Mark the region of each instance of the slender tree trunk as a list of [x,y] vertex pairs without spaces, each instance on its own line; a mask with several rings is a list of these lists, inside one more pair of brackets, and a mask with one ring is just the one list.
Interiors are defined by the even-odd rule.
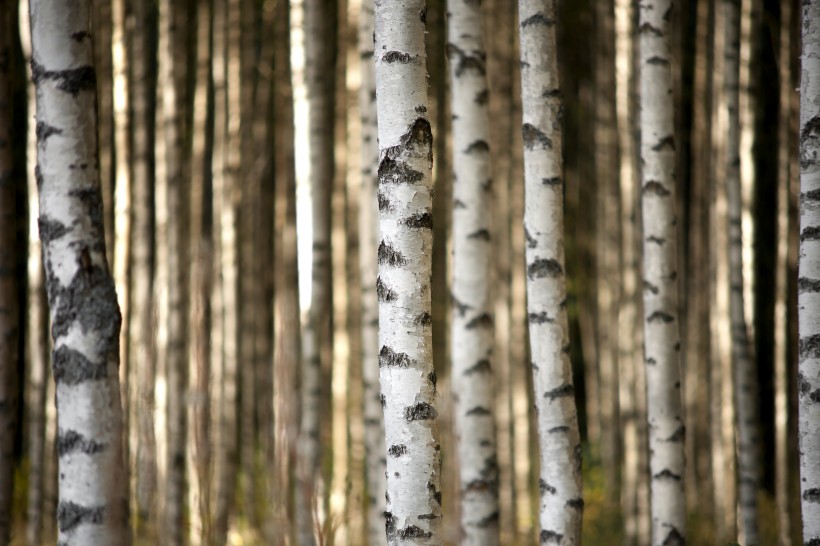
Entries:
[[359,217],[359,246],[361,289],[362,351],[363,405],[365,433],[368,541],[369,546],[386,545],[384,514],[385,510],[384,492],[386,488],[384,423],[380,400],[378,353],[378,327],[379,323],[377,289],[377,251],[379,236],[377,190],[378,148],[376,106],[376,90],[373,35],[374,9],[373,0],[365,0],[362,4],[359,22],[358,42],[361,61],[361,81],[359,100],[361,123],[361,179]]
[[298,469],[300,500],[298,507],[299,545],[308,546],[314,544],[312,513],[311,505],[324,506],[322,482],[322,452],[320,438],[320,409],[329,391],[323,380],[323,359],[331,354],[332,281],[331,276],[331,197],[334,173],[334,93],[335,85],[333,26],[335,20],[331,3],[326,0],[305,0],[304,5],[305,72],[309,113],[310,182],[312,206],[312,262],[310,307],[302,338],[301,412]]
[[646,373],[647,379],[653,545],[685,544],[686,526],[686,512],[684,492],[684,431],[680,387],[680,347],[677,270],[677,249],[675,183],[675,137],[674,133],[669,15],[672,9],[671,0],[642,0],[639,7],[641,161],[643,165],[642,182],[643,251],[644,255],[643,286]]
[[187,197],[188,186],[184,172],[184,136],[182,132],[183,113],[178,95],[186,85],[185,78],[179,75],[186,63],[180,61],[179,40],[177,34],[183,32],[186,16],[174,2],[164,0],[159,3],[160,17],[160,34],[162,79],[161,96],[165,153],[165,173],[167,218],[165,255],[167,271],[167,350],[165,363],[167,383],[166,389],[167,409],[165,465],[166,469],[163,527],[163,535],[168,544],[182,545],[184,537],[186,430],[187,418],[182,393],[187,389],[187,300],[188,294],[183,264],[189,264]]
[[453,272],[451,293],[453,304],[451,345],[454,424],[460,485],[461,544],[497,545],[499,539],[498,478],[495,431],[493,364],[494,339],[493,276],[491,257],[493,248],[492,203],[492,174],[490,156],[488,103],[489,95],[486,74],[486,49],[484,43],[480,5],[462,0],[448,0],[448,41],[447,48],[450,68],[453,158]]
[[[102,193],[106,243],[106,249],[114,249],[114,218],[113,214],[114,164],[115,150],[113,138],[114,131],[113,122],[113,82],[112,47],[112,0],[93,0],[94,51],[96,67],[98,72],[97,83],[98,98],[97,102],[100,185]],[[113,266],[113,251],[108,255],[109,267]]]
[[213,15],[213,0],[199,0],[196,11],[196,64],[190,192],[190,243],[191,257],[189,273],[188,323],[190,337],[188,347],[188,391],[187,426],[188,462],[187,469],[189,524],[190,530],[189,541],[192,546],[206,545],[211,532],[210,519],[210,480],[211,458],[210,435],[210,372],[211,368],[209,336],[208,301],[210,273],[211,247],[205,224],[206,201],[211,197],[205,192],[210,168],[208,163],[213,137],[213,98],[211,90],[211,70]]
[[562,94],[558,77],[555,2],[548,0],[519,0],[519,6],[523,116],[522,134],[524,147],[525,189],[524,227],[526,240],[527,286],[527,309],[540,456],[540,544],[580,545],[583,503],[581,487],[581,451],[573,384],[569,356],[569,333],[566,309],[566,288],[563,231],[563,178],[561,114],[563,106]]
[[806,545],[820,544],[820,403],[820,309],[820,209],[817,205],[820,198],[820,162],[817,157],[820,152],[820,104],[816,99],[820,92],[820,2],[804,1],[802,33],[802,72],[800,94],[800,239],[798,286],[799,354],[798,359],[800,480],[803,520],[803,540]]
[[59,4],[36,1],[31,2],[32,71],[37,93],[39,222],[46,273],[54,343],[53,364],[60,424],[57,445],[60,464],[60,498],[57,514],[60,545],[128,544],[127,523],[127,482],[123,481],[122,420],[117,372],[120,317],[113,281],[106,262],[100,188],[97,179],[95,91],[89,3],[81,0]]
[[11,46],[13,35],[13,18],[16,11],[13,1],[3,0],[0,4],[0,546],[8,544],[11,536],[14,471],[14,439],[17,420],[18,315],[18,295],[16,275],[17,270],[16,253],[17,216],[15,180],[13,176],[12,138],[11,69]]
[[380,241],[377,256],[379,267],[377,290],[379,301],[379,362],[387,453],[386,531],[388,544],[439,544],[441,540],[440,458],[432,349],[431,307],[432,205],[431,183],[432,136],[427,114],[425,30],[425,1],[413,0],[400,4],[386,0],[377,0],[375,4],[375,48],[379,149],[379,177]]
[[728,121],[726,160],[726,184],[728,215],[729,294],[734,385],[736,405],[738,472],[738,497],[742,522],[741,543],[753,546],[758,544],[757,521],[758,456],[757,421],[757,392],[755,364],[749,353],[749,341],[745,319],[743,289],[743,275],[740,179],[740,143],[739,80],[740,62],[740,7],[735,0],[724,0],[724,82]]
[[[48,370],[48,317],[41,243],[39,237],[36,212],[38,205],[38,194],[35,174],[36,162],[36,123],[29,123],[27,129],[27,178],[29,221],[27,262],[26,337],[27,380],[26,385],[26,412],[28,424],[28,451],[29,469],[26,520],[26,545],[39,546],[43,541],[45,484],[48,478],[45,471],[47,454],[46,449],[46,415],[47,385],[50,381]],[[27,87],[29,119],[36,109],[34,84],[28,73]],[[27,59],[31,56],[29,25],[21,23],[21,34],[24,39],[24,54]],[[25,2],[20,9],[25,11],[24,17],[28,17],[28,6]]]

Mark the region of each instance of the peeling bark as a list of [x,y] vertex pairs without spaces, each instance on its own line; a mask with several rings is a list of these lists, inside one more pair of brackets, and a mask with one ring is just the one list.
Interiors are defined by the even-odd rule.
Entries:
[[[57,512],[60,545],[128,544],[127,521],[127,482],[123,480],[122,421],[118,376],[120,315],[112,277],[109,272],[105,254],[102,200],[97,178],[95,92],[92,47],[89,31],[90,7],[87,1],[78,0],[57,5],[38,1],[31,2],[32,72],[37,94],[37,122],[57,129],[50,137],[38,136],[39,221],[54,342],[53,365],[59,420],[57,447],[60,497]],[[75,40],[77,33],[86,33],[87,39]]]

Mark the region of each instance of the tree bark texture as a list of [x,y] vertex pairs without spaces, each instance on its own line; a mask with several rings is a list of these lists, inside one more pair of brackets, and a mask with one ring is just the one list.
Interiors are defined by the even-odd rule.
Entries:
[[518,5],[521,58],[525,197],[524,226],[526,243],[527,311],[540,458],[540,506],[539,510],[540,544],[580,545],[583,504],[581,486],[581,449],[569,353],[569,331],[566,310],[566,285],[564,251],[562,129],[563,98],[558,77],[555,2],[551,0],[520,0]]
[[361,84],[359,94],[359,103],[361,122],[361,178],[359,216],[359,247],[361,290],[361,334],[362,344],[361,355],[363,387],[363,407],[365,431],[367,507],[367,534],[369,546],[386,545],[384,512],[386,483],[385,473],[386,461],[385,454],[384,423],[380,400],[378,352],[379,354],[378,334],[379,318],[377,292],[377,252],[379,237],[377,188],[378,153],[376,91],[373,36],[374,8],[372,0],[365,0],[362,4],[359,20],[358,38],[361,63]]
[[735,0],[724,0],[724,82],[726,105],[728,117],[728,132],[726,142],[726,184],[728,215],[729,300],[731,328],[731,340],[736,410],[737,436],[737,462],[738,498],[742,523],[741,530],[741,543],[753,546],[758,544],[758,527],[757,492],[759,480],[759,450],[757,426],[757,375],[756,367],[749,350],[750,346],[744,308],[743,279],[742,214],[740,174],[740,106],[739,102],[740,42],[740,3]]
[[16,256],[17,212],[15,179],[13,175],[12,138],[11,69],[11,44],[14,33],[13,17],[16,12],[14,1],[4,0],[0,2],[0,545],[7,545],[11,537],[14,471],[14,440],[17,421],[17,379],[19,324]]
[[652,545],[685,544],[686,514],[684,491],[684,431],[680,385],[680,343],[678,302],[675,179],[675,141],[673,113],[670,32],[669,20],[672,10],[672,2],[668,0],[642,0],[639,5],[640,91],[640,117],[642,176],[643,262],[644,342],[647,384],[651,485]]
[[489,92],[486,75],[486,49],[483,36],[481,6],[473,2],[461,0],[449,0],[447,21],[449,41],[447,47],[450,68],[453,160],[453,197],[452,224],[453,228],[452,321],[451,347],[454,424],[459,481],[461,545],[494,545],[499,541],[498,472],[496,449],[493,368],[494,332],[493,268],[492,183],[488,110]]
[[820,54],[820,1],[803,1],[802,46],[802,69],[800,95],[800,242],[798,277],[798,328],[799,332],[798,361],[800,484],[803,520],[803,540],[806,545],[820,544],[820,205],[820,118]]
[[60,545],[99,545],[128,544],[127,521],[127,482],[123,480],[122,421],[118,376],[120,315],[113,280],[108,269],[105,253],[101,194],[97,179],[95,93],[89,2],[81,0],[60,3],[37,1],[31,2],[32,72],[37,94],[38,177],[40,210],[39,227],[43,249],[54,346],[52,365],[57,388],[59,479],[60,498],[57,513]]
[[424,40],[426,9],[424,0],[414,0],[398,3],[387,0],[377,0],[375,4],[375,55],[379,149],[378,190],[380,239],[377,255],[379,274],[376,285],[379,302],[379,362],[387,453],[386,531],[388,544],[440,544],[441,540],[440,454],[432,348],[431,285],[432,231],[432,132],[427,116],[426,59]]

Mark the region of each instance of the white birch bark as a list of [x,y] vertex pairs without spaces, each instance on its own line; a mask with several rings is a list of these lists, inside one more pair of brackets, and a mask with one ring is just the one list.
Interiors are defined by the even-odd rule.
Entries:
[[38,161],[37,171],[40,193],[40,229],[46,273],[54,345],[53,372],[57,387],[59,479],[60,498],[57,513],[60,545],[99,545],[127,544],[127,482],[123,480],[122,423],[118,377],[118,341],[120,317],[114,285],[106,263],[101,196],[97,178],[96,145],[95,80],[90,29],[90,4],[82,0],[59,3],[35,0],[31,4],[32,72],[37,94]]
[[18,294],[16,278],[16,255],[17,213],[15,180],[13,176],[12,140],[11,67],[11,45],[13,36],[14,4],[11,0],[2,0],[0,4],[0,545],[8,544],[11,536],[14,474],[14,438],[17,421],[18,313]]
[[820,544],[820,402],[820,303],[820,162],[817,157],[820,152],[820,1],[805,0],[803,4],[802,45],[802,64],[800,100],[800,244],[798,274],[798,329],[799,333],[798,364],[800,483],[803,524],[803,541],[806,546]]
[[435,377],[432,354],[431,281],[432,233],[432,134],[427,115],[426,62],[424,39],[426,8],[424,0],[410,0],[400,3],[389,0],[376,0],[375,5],[375,52],[379,153],[379,178],[380,240],[377,256],[379,271],[377,286],[379,302],[379,364],[387,453],[386,533],[388,544],[441,544],[440,448],[438,434],[438,413],[435,406]]
[[494,545],[499,541],[498,472],[496,450],[493,371],[494,332],[492,238],[492,174],[490,158],[488,105],[489,95],[486,74],[486,53],[482,27],[481,4],[464,0],[448,0],[447,26],[449,39],[447,46],[451,81],[453,172],[452,246],[453,254],[451,295],[453,302],[451,345],[454,425],[460,496],[460,543],[466,545]]
[[742,209],[740,175],[740,114],[739,110],[740,34],[740,3],[736,0],[725,0],[723,4],[724,10],[724,84],[728,126],[726,142],[726,184],[728,215],[729,300],[731,329],[731,339],[737,431],[737,470],[739,510],[742,522],[740,540],[745,545],[753,546],[758,544],[757,519],[757,493],[759,478],[759,468],[757,420],[757,394],[756,367],[749,351],[750,344],[744,310],[743,275]]
[[686,517],[684,490],[684,428],[682,416],[679,361],[680,343],[678,302],[675,179],[675,151],[669,18],[672,8],[671,0],[641,0],[639,5],[640,91],[640,117],[642,176],[643,264],[644,343],[647,383],[651,488],[652,545],[685,545]]
[[558,77],[555,2],[551,0],[519,0],[519,9],[523,118],[522,133],[524,148],[525,200],[524,225],[526,244],[527,282],[527,310],[540,457],[539,504],[540,544],[580,545],[583,504],[581,485],[581,449],[569,353],[569,336],[567,316],[563,230],[562,95]]
[[378,150],[373,28],[374,22],[374,8],[372,0],[363,0],[359,17],[358,44],[361,62],[361,82],[359,94],[359,103],[361,122],[361,177],[359,221],[359,248],[361,287],[361,307],[363,403],[363,413],[365,430],[367,510],[367,534],[369,546],[377,546],[386,544],[384,521],[386,480],[385,476],[384,423],[380,400],[378,354],[379,350],[378,339],[377,256],[379,235],[377,190]]

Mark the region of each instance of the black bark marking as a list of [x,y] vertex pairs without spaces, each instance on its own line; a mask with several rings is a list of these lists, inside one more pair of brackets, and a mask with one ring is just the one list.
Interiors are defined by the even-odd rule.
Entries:
[[574,388],[572,384],[565,384],[561,386],[551,390],[545,392],[543,396],[551,402],[555,401],[556,399],[569,396],[569,397],[574,396]]
[[653,479],[660,480],[666,480],[681,481],[681,476],[674,474],[670,469],[665,469],[658,473],[653,475]]
[[537,245],[537,239],[533,238],[528,229],[525,226],[525,237],[528,248],[535,248]]
[[432,385],[434,390],[436,389],[437,381],[437,376],[435,372],[436,371],[432,371],[427,375],[428,382],[429,380]]
[[79,352],[64,345],[54,352],[52,366],[54,377],[56,382],[71,386],[80,384],[87,381],[105,379],[108,377],[107,367],[105,362],[99,363],[92,362]]
[[426,312],[422,312],[422,313],[416,316],[413,320],[415,324],[423,326],[428,326],[432,324],[432,317],[430,313]]
[[584,502],[582,498],[573,498],[568,500],[565,504],[567,507],[572,508],[578,510],[583,510],[584,506]]
[[407,421],[428,420],[436,419],[438,414],[436,409],[431,404],[424,402],[419,402],[411,406],[405,407],[404,416]]
[[685,546],[686,542],[685,537],[673,526],[669,525],[670,529],[667,535],[662,543],[662,546]]
[[543,278],[547,277],[556,278],[563,274],[563,268],[557,260],[553,259],[540,258],[533,261],[528,267],[527,274],[530,279]]
[[385,345],[380,349],[379,356],[379,366],[406,368],[410,367],[414,362],[406,353],[396,352],[391,348]]
[[552,89],[548,89],[542,92],[542,98],[549,99],[562,99],[563,95],[562,91],[558,88],[554,88]]
[[395,445],[391,445],[388,449],[388,454],[394,458],[399,457],[408,453],[407,445],[401,444],[397,444]]
[[547,311],[543,311],[538,313],[528,313],[528,323],[533,324],[539,325],[547,323],[554,323],[554,319],[548,316]]
[[648,33],[658,37],[662,36],[663,34],[661,30],[647,22],[646,22],[639,26],[638,33],[643,34]]
[[651,357],[650,357],[645,359],[645,363],[650,366],[653,365],[657,364],[657,360]]
[[817,389],[810,393],[809,398],[813,403],[817,403],[820,402],[820,389]]
[[525,27],[539,25],[543,25],[549,27],[555,25],[555,20],[547,17],[541,12],[539,12],[525,20],[521,23],[521,27]]
[[80,268],[68,286],[61,286],[57,283],[49,283],[48,303],[54,311],[54,318],[52,324],[52,336],[56,339],[66,334],[71,326],[78,319],[83,332],[98,332],[100,341],[98,348],[103,362],[110,353],[118,354],[119,334],[121,318],[113,280],[108,272],[99,267],[91,265],[87,247],[83,248],[78,258]]
[[89,32],[85,31],[78,31],[80,32],[75,32],[71,34],[71,38],[76,41],[78,42],[82,42],[85,38],[91,38],[91,34]]
[[415,214],[402,220],[401,223],[411,228],[418,229],[433,229],[433,216],[428,212],[424,212]]
[[57,220],[53,220],[47,216],[41,216],[38,219],[38,229],[40,238],[44,245],[48,245],[50,242],[63,236],[69,231],[67,227]]
[[417,61],[418,57],[399,51],[392,50],[385,53],[382,57],[382,61],[389,64],[396,63],[405,64],[409,64]]
[[397,531],[397,535],[399,539],[414,539],[418,538],[425,539],[432,537],[432,532],[427,532],[417,526],[413,525],[410,525]]
[[427,107],[423,105],[418,105],[413,109],[419,114],[423,114],[427,112]]
[[654,56],[645,61],[650,65],[665,66],[669,66],[670,64],[669,60],[663,58],[658,56]]
[[493,317],[489,313],[484,313],[475,317],[471,320],[465,325],[465,329],[488,328],[493,327],[494,323]]
[[483,518],[472,524],[476,527],[481,528],[485,528],[490,527],[496,525],[499,519],[499,513],[500,512],[496,511]]
[[32,78],[34,84],[39,85],[46,80],[52,80],[57,81],[57,88],[70,94],[75,96],[81,91],[88,91],[96,89],[96,75],[93,66],[83,66],[78,68],[55,71],[50,71],[35,61],[31,60]]
[[660,322],[663,323],[670,323],[674,321],[674,317],[670,314],[662,311],[655,311],[647,317],[647,322],[652,323]]
[[474,101],[476,104],[483,105],[487,104],[489,99],[489,89],[485,89],[475,94]]
[[456,298],[454,294],[451,294],[451,300],[457,311],[460,316],[463,316],[468,310],[472,308],[470,305],[462,303]]
[[553,494],[557,494],[557,489],[547,483],[543,479],[539,479],[539,489],[542,495],[546,493]]
[[431,513],[429,514],[422,514],[418,516],[417,515],[417,519],[422,520],[429,520],[438,519],[436,518],[440,517],[435,514]]
[[54,135],[58,135],[63,133],[62,129],[52,126],[39,120],[36,124],[36,128],[35,130],[37,141],[42,143],[46,141],[50,136]]
[[386,399],[384,395],[382,394],[379,395],[380,404],[382,408],[382,409],[386,408]]
[[467,208],[466,204],[462,201],[458,199],[455,199],[453,205],[454,209],[460,209]]
[[820,358],[820,335],[816,335],[806,336],[799,339],[799,345],[798,350],[800,361],[809,358]]
[[61,532],[68,532],[80,525],[85,524],[101,524],[104,520],[105,506],[96,506],[88,507],[77,504],[70,501],[61,501],[58,506],[57,511],[57,519],[58,527]]
[[810,226],[801,231],[800,236],[800,241],[816,240],[820,240],[820,227],[816,226]]
[[654,180],[649,180],[644,185],[642,189],[642,194],[648,194],[650,193],[660,197],[666,197],[671,194],[669,190],[660,181]]
[[646,241],[649,242],[662,246],[666,242],[666,238],[658,237],[653,235],[646,238]]
[[651,283],[645,280],[643,282],[643,286],[644,290],[651,292],[651,293],[656,295],[660,292],[659,291],[658,287]]
[[802,498],[808,502],[815,503],[820,503],[820,489],[816,488],[807,489],[803,494]]
[[441,492],[435,489],[435,485],[428,481],[427,486],[428,492],[432,497],[439,505],[440,507],[441,503]]
[[801,193],[800,198],[801,204],[805,204],[808,202],[813,202],[820,201],[820,189],[815,189],[817,190],[812,190],[807,192]]
[[660,139],[651,149],[656,152],[664,150],[668,150],[673,151],[676,149],[675,143],[674,136],[670,135]]
[[685,426],[681,425],[680,427],[673,432],[674,433],[664,440],[666,442],[674,443],[683,441],[685,437]]
[[491,411],[484,407],[480,406],[476,406],[467,411],[465,415],[472,416],[486,416],[491,415]]
[[379,165],[378,172],[379,184],[386,184],[390,183],[397,184],[409,184],[416,183],[424,179],[424,175],[422,172],[412,169],[403,161],[388,157],[384,157]]
[[380,277],[377,277],[377,284],[376,288],[377,292],[377,297],[378,301],[385,302],[391,302],[395,301],[398,297],[397,293],[388,287],[384,284]]
[[468,235],[467,238],[476,240],[489,241],[491,240],[491,236],[489,230],[485,229],[480,229]]
[[79,452],[89,455],[101,452],[106,449],[107,445],[87,438],[73,430],[63,431],[58,433],[57,442],[57,452],[60,457],[68,453]]
[[462,492],[481,492],[494,491],[497,487],[497,482],[493,480],[476,479],[469,482],[463,487]]
[[542,178],[540,182],[544,185],[552,187],[557,187],[561,186],[562,182],[561,177],[555,176],[557,177]]
[[562,426],[558,426],[550,428],[547,432],[550,434],[564,433],[569,432],[570,428],[569,426],[561,425]]
[[481,374],[490,373],[492,370],[490,362],[486,359],[482,359],[475,364],[469,368],[465,370],[464,374],[466,375]]
[[817,148],[820,140],[818,137],[820,134],[820,116],[814,116],[804,124],[800,134],[800,166],[804,169],[814,164],[817,158]]
[[378,263],[390,265],[394,267],[399,267],[404,265],[407,263],[405,257],[398,251],[388,244],[383,241],[379,244],[378,253]]
[[395,538],[396,532],[397,518],[390,512],[384,511],[385,522],[385,526],[386,534],[388,541]]
[[483,75],[486,73],[486,54],[483,52],[474,52],[469,54],[452,43],[448,43],[446,47],[446,54],[451,63],[455,62],[455,73],[456,77],[461,76],[466,70],[475,70],[478,74]]
[[528,150],[541,149],[552,149],[553,144],[551,139],[543,132],[538,129],[533,125],[529,123],[525,123],[522,127],[522,134],[524,145]]
[[540,534],[540,543],[543,544],[555,543],[556,544],[561,544],[563,540],[563,535],[554,531],[546,530],[542,530]]
[[482,139],[480,139],[471,143],[464,151],[465,154],[480,153],[486,153],[490,151],[490,147],[487,141]]
[[387,196],[383,193],[380,190],[377,194],[378,208],[380,212],[387,212],[392,210],[393,208],[392,204]]

